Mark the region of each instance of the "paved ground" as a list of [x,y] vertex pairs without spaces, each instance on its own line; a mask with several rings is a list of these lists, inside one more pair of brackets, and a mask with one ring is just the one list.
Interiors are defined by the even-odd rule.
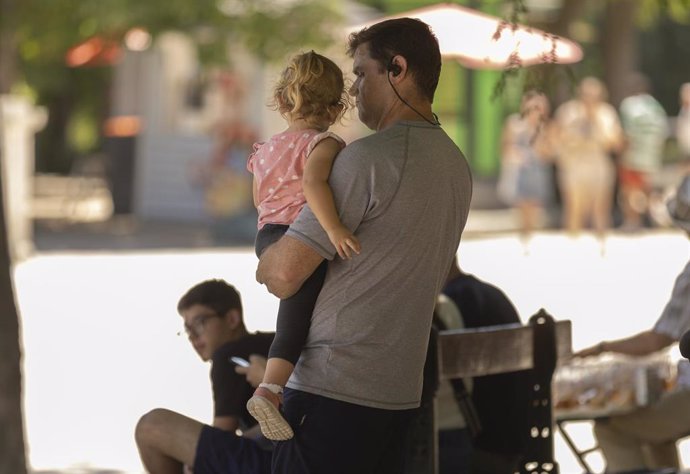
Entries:
[[[106,221],[70,223],[62,220],[45,220],[37,221],[34,227],[34,238],[37,252],[109,250],[113,251],[130,250],[185,248],[253,248],[253,233],[245,230],[234,232],[214,232],[214,226],[210,224],[201,224],[167,221],[156,221],[136,219],[130,216],[117,216]],[[470,238],[514,231],[516,224],[515,212],[509,209],[497,209],[495,210],[474,210],[469,218],[465,235]]]
[[[36,228],[37,254],[16,267],[15,280],[23,327],[25,354],[25,407],[30,464],[42,474],[141,473],[132,435],[137,418],[152,407],[165,406],[201,420],[211,419],[207,366],[198,361],[185,340],[177,336],[180,321],[174,310],[178,295],[201,279],[218,276],[234,283],[243,294],[248,325],[253,330],[272,330],[277,302],[252,280],[256,261],[249,241],[238,247],[214,241],[206,228],[162,222],[137,222],[123,217],[104,223],[70,225],[42,222]],[[605,339],[623,336],[650,327],[668,297],[673,280],[690,255],[688,243],[679,231],[651,231],[635,235],[613,233],[603,245],[587,233],[574,239],[553,230],[538,233],[526,250],[515,235],[510,211],[473,211],[459,255],[465,269],[505,289],[525,320],[542,306],[558,318],[573,320],[573,346],[577,349]],[[563,474],[582,472],[561,438],[556,437],[556,456]],[[582,447],[592,444],[591,426],[585,423],[572,427],[572,435]],[[690,445],[681,444],[684,461],[690,463]],[[594,454],[591,460],[595,469],[602,469],[601,458]]]
[[[95,181],[86,187],[79,178],[47,176],[37,176],[34,185],[36,194],[32,205],[34,216],[38,217],[35,224],[35,245],[38,251],[93,250],[132,250],[143,249],[252,247],[255,233],[255,216],[250,216],[231,222],[215,222],[201,217],[199,223],[136,219],[128,215],[111,217],[112,205],[105,183]],[[466,229],[466,235],[482,235],[515,230],[517,222],[515,213],[501,205],[495,195],[495,185],[494,180],[477,178],[474,183],[473,208]]]

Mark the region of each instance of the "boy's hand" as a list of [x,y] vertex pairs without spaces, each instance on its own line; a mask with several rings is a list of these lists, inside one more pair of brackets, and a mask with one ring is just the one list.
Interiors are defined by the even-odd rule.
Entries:
[[245,375],[248,382],[251,386],[256,387],[262,382],[266,367],[266,358],[252,353],[249,357],[250,364],[248,367],[236,366],[235,368],[235,372],[242,375]]
[[353,253],[359,254],[361,249],[359,241],[348,229],[343,226],[341,226],[327,233],[330,240],[334,246],[339,256],[343,259],[350,259],[353,255]]

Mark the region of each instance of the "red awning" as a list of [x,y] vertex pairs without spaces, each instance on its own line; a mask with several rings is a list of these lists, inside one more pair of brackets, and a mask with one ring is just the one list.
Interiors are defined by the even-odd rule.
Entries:
[[121,55],[121,47],[117,42],[94,36],[69,49],[65,58],[67,64],[71,67],[106,66],[112,65],[118,61]]

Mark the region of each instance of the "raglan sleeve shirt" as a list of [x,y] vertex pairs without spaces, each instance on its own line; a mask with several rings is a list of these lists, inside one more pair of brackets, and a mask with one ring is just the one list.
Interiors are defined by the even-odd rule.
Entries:
[[686,331],[690,330],[690,260],[677,278],[673,288],[671,297],[664,309],[654,328],[655,332],[666,335],[678,341]]

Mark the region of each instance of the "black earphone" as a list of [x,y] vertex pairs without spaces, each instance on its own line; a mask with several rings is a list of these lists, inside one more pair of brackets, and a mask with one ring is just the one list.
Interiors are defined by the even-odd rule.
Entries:
[[424,120],[428,123],[432,125],[441,125],[436,114],[432,113],[434,121],[430,120],[422,114],[405,100],[400,95],[390,79],[390,73],[394,77],[398,76],[402,71],[402,67],[398,64],[394,62],[394,58],[392,56],[387,66],[387,70],[389,74],[387,76],[390,85],[392,89],[400,101],[412,110]]
[[402,71],[402,69],[400,65],[395,63],[393,58],[392,57],[387,67],[387,70],[393,74],[393,76],[398,76]]

